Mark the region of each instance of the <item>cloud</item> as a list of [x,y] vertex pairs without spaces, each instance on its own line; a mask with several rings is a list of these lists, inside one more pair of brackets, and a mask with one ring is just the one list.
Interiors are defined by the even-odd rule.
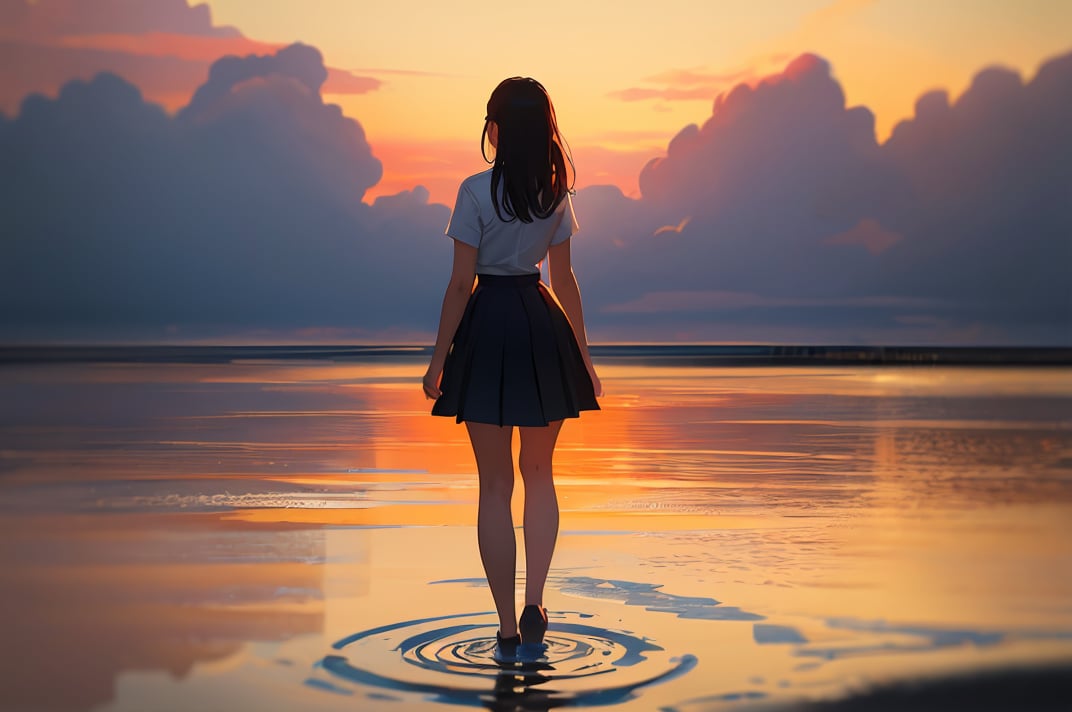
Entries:
[[259,42],[237,35],[189,35],[172,32],[154,31],[140,34],[127,34],[115,33],[84,35],[63,35],[52,38],[49,46],[73,49],[94,50],[102,52],[114,52],[143,57],[165,57],[195,62],[211,62],[227,54],[265,53],[274,51],[284,45]]
[[357,75],[345,70],[328,68],[328,76],[324,88],[324,94],[363,94],[379,89],[383,82],[375,78]]
[[309,95],[317,95],[328,74],[318,50],[307,45],[295,44],[272,55],[238,57],[234,56],[225,57],[215,62],[210,69],[208,80],[197,89],[187,106],[180,112],[180,116],[202,114],[220,105],[229,95],[244,86],[253,86],[251,80],[268,78],[292,80]]
[[742,80],[751,74],[747,71],[742,71],[718,73],[713,73],[695,69],[677,69],[666,71],[649,77],[644,81],[680,86],[693,86],[707,84],[724,84]]
[[[266,55],[283,48],[281,44],[261,42],[244,37],[236,28],[214,26],[208,4],[190,6],[183,0],[41,0],[0,0],[0,69],[0,110],[15,111],[22,98],[31,93],[53,94],[73,77],[88,80],[100,72],[116,73],[139,87],[146,97],[173,110],[181,107],[201,82],[213,61],[227,55]],[[331,68],[325,92],[337,94],[359,94],[374,91],[382,85],[378,79]]]
[[[617,237],[626,245],[621,252],[628,263],[665,265],[664,278],[657,271],[644,279],[671,280],[677,289],[752,291],[759,282],[774,295],[807,294],[818,289],[852,289],[862,274],[832,269],[830,250],[821,250],[820,240],[854,226],[864,216],[879,218],[875,196],[891,189],[894,179],[881,168],[871,114],[862,108],[846,109],[841,89],[831,77],[826,61],[806,54],[790,63],[783,73],[762,80],[754,87],[742,83],[715,101],[712,115],[703,126],[689,125],[670,141],[665,156],[649,162],[639,176],[641,199],[632,207],[637,216]],[[840,259],[863,266],[861,254],[839,254]],[[658,230],[665,226],[681,226],[673,231]]]
[[[611,185],[585,188],[575,198],[581,230],[571,244],[593,339],[872,343],[1067,344],[1072,340],[1072,296],[1065,271],[1072,260],[1072,54],[1046,62],[1029,82],[1003,69],[984,69],[960,98],[932,92],[920,98],[915,115],[879,145],[868,109],[849,106],[825,59],[803,54],[778,73],[720,94],[704,124],[684,127],[639,173],[639,194],[630,198]],[[321,99],[331,77],[317,49],[295,44],[269,55],[220,59],[185,106],[173,115],[143,98],[136,86],[112,74],[68,83],[55,99],[31,96],[12,119],[0,118],[0,187],[10,208],[0,212],[5,258],[0,264],[0,331],[6,339],[124,333],[146,338],[188,338],[208,334],[294,334],[429,334],[434,326],[450,259],[450,241],[441,234],[450,211],[419,187],[367,201],[382,172],[360,125]]]
[[610,92],[608,96],[628,102],[640,101],[652,99],[660,99],[670,101],[710,101],[723,86],[714,86],[702,85],[687,87],[662,87],[658,88],[646,87],[632,87],[621,90]]
[[377,67],[375,68],[364,68],[353,70],[376,75],[391,75],[415,77],[430,78],[440,78],[457,76],[449,73],[430,71],[396,68]]
[[234,37],[240,34],[234,27],[217,27],[212,24],[210,7],[206,4],[190,5],[184,0],[90,0],[0,0],[0,17],[3,21],[4,35],[20,37],[47,37],[69,35],[89,35],[103,33],[142,34],[157,31],[163,31],[190,35]]
[[431,331],[449,266],[449,242],[441,234],[450,211],[429,201],[421,188],[366,204],[362,194],[379,180],[382,171],[359,124],[323,102],[318,92],[327,75],[318,50],[297,44],[270,56],[221,59],[188,105],[174,117],[143,99],[137,88],[113,74],[68,83],[54,100],[39,95],[26,100],[18,117],[0,124],[1,190],[13,202],[0,216],[0,231],[5,237],[5,259],[0,266],[0,324],[5,335],[44,338],[67,333],[132,333],[144,338],[187,337],[206,332],[346,327],[356,331],[395,328]]
[[743,81],[752,75],[749,70],[723,73],[713,73],[692,69],[674,69],[646,78],[645,83],[661,85],[656,87],[632,87],[610,92],[608,96],[628,102],[656,99],[671,101],[683,101],[698,100],[709,101],[727,86],[735,82]]
[[[584,189],[576,199],[582,230],[574,246],[589,263],[579,269],[594,318],[618,335],[630,327],[646,335],[686,333],[723,340],[765,326],[774,341],[795,321],[850,339],[902,334],[938,342],[952,333],[1004,343],[1069,343],[1072,338],[1072,293],[1065,273],[1072,254],[1072,54],[1046,62],[1029,83],[1005,69],[985,69],[955,102],[942,92],[921,96],[915,117],[899,125],[885,145],[876,143],[872,114],[864,107],[848,107],[826,61],[814,55],[801,55],[776,74],[720,94],[704,124],[684,127],[669,143],[663,156],[648,163],[639,176],[641,196],[632,200],[615,191]],[[756,300],[726,299],[727,295],[754,294]]]
[[[1072,302],[1072,292],[1065,272],[1072,261],[1072,127],[1072,54],[1047,61],[1028,84],[1012,71],[993,67],[978,73],[969,89],[953,103],[944,93],[932,92],[919,99],[914,117],[896,126],[884,148],[885,158],[905,176],[911,189],[910,210],[904,210],[890,226],[913,237],[889,252],[898,269],[918,289],[936,293],[970,293],[988,296],[1000,310],[1021,313],[1025,319],[1063,320],[1067,335]],[[911,270],[911,265],[925,265],[923,269]]]
[[637,300],[608,307],[605,311],[617,313],[709,312],[716,310],[732,310],[756,308],[803,307],[838,307],[898,309],[912,308],[917,309],[943,305],[931,300],[903,297],[850,297],[831,299],[769,297],[754,293],[711,290],[649,292]]
[[[848,177],[858,178],[871,174],[878,150],[873,130],[873,116],[864,108],[846,109],[842,90],[831,77],[828,63],[815,55],[803,55],[788,65],[783,73],[762,80],[754,87],[742,83],[715,101],[712,115],[702,127],[691,125],[680,131],[668,145],[667,155],[648,164],[640,175],[640,186],[646,200],[669,206],[703,205],[708,213],[724,212],[759,191],[788,204],[818,200],[824,191],[831,193],[849,187],[838,183]],[[832,185],[801,184],[795,179],[806,173]]]

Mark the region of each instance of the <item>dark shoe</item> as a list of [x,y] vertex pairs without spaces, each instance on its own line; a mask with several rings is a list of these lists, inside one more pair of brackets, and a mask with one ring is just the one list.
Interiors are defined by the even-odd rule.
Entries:
[[517,650],[521,643],[521,637],[517,635],[507,638],[503,638],[497,630],[496,637],[496,647],[492,657],[499,661],[515,661],[517,656]]
[[534,604],[529,604],[524,608],[519,621],[519,631],[521,639],[525,644],[542,644],[548,625],[547,613],[544,607]]

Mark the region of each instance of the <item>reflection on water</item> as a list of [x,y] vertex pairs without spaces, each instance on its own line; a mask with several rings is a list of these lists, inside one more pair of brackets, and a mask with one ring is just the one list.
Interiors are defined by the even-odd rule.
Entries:
[[113,700],[118,676],[128,670],[160,670],[179,680],[201,665],[234,657],[251,641],[272,641],[321,631],[323,623],[322,569],[307,562],[324,560],[324,540],[321,531],[278,528],[269,540],[255,532],[198,517],[160,514],[101,519],[74,516],[6,517],[0,520],[0,657],[3,661],[0,710],[83,709]]
[[362,705],[432,710],[453,703],[504,709],[544,709],[565,704],[677,709],[741,708],[833,696],[887,681],[1020,665],[1072,664],[1072,373],[1067,370],[920,368],[687,368],[603,363],[604,408],[565,425],[556,459],[563,529],[547,592],[551,623],[545,657],[505,668],[491,659],[494,630],[490,604],[474,542],[475,475],[463,429],[448,419],[431,418],[418,386],[421,364],[401,358],[365,363],[27,364],[0,367],[0,699],[12,709],[121,710],[235,708],[336,710]]

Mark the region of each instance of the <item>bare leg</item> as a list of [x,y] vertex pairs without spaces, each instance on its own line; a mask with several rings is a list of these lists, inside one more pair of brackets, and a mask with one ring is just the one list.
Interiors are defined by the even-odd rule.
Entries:
[[556,542],[559,522],[559,512],[552,470],[552,457],[562,421],[555,421],[544,427],[520,427],[521,445],[519,464],[525,488],[524,515],[524,541],[526,557],[526,572],[525,603],[542,605],[544,588]]
[[512,450],[512,428],[479,423],[466,423],[476,459],[479,476],[478,543],[481,558],[499,618],[500,635],[506,639],[517,634],[517,621],[514,596],[516,557],[516,546],[511,513],[511,499],[514,481]]

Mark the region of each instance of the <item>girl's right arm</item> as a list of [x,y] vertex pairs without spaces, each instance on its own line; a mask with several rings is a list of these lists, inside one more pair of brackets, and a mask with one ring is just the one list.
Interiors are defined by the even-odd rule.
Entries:
[[584,322],[581,296],[571,262],[570,238],[560,243],[549,247],[548,253],[550,282],[554,293],[573,328],[585,364],[592,381],[596,396],[602,396],[602,387],[591,360]]
[[477,248],[454,239],[454,257],[451,277],[444,295],[437,337],[430,364],[423,380],[423,386],[426,397],[436,399],[441,395],[440,381],[447,354],[473,289],[478,252]]

